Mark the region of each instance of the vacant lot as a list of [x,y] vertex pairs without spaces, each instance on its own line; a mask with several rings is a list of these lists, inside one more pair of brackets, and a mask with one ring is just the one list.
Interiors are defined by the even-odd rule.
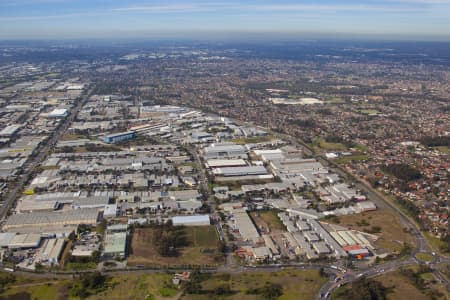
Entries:
[[350,155],[352,156],[347,156],[335,159],[333,161],[338,164],[347,164],[353,161],[363,161],[368,159],[368,156],[366,155]]
[[[251,289],[262,288],[267,282],[281,285],[283,294],[279,299],[284,300],[311,299],[315,299],[320,288],[327,280],[320,276],[319,271],[313,270],[286,270],[279,272],[251,272],[239,274],[217,274],[212,276],[201,284],[202,289],[206,294],[196,295],[187,295],[182,298],[187,300],[208,299],[220,299],[253,300],[261,299],[261,295],[254,295],[246,293]],[[224,286],[228,287],[232,291],[227,295],[215,296],[214,293],[219,287],[223,288]]]
[[87,299],[92,300],[108,299],[112,300],[119,299],[153,299],[157,300],[162,299],[166,300],[177,299],[177,295],[180,291],[171,285],[172,274],[147,274],[145,275],[124,275],[114,276],[109,283],[109,288],[105,291],[93,296],[88,297]]
[[63,280],[58,281],[53,279],[24,276],[18,276],[13,273],[0,273],[0,279],[6,283],[0,293],[0,299],[5,300],[24,300],[31,299],[29,300],[68,299],[69,287],[69,281]]
[[128,260],[129,265],[210,265],[220,263],[219,257],[220,254],[217,248],[218,242],[218,236],[214,226],[202,226],[198,227],[185,227],[185,235],[189,245],[180,250],[180,254],[176,257],[163,257],[159,255],[153,241],[153,236],[155,229],[151,228],[141,228],[134,231],[131,244],[131,254]]
[[250,215],[259,228],[264,229],[263,231],[267,232],[267,229],[270,228],[270,231],[275,230],[287,231],[284,225],[279,218],[278,219],[277,212],[274,210],[268,210],[266,211],[259,211],[251,212]]
[[[107,289],[95,295],[90,296],[86,299],[93,300],[108,299],[112,300],[131,299],[140,299],[167,300],[176,299],[180,291],[171,284],[172,275],[168,274],[140,274],[138,275],[119,275],[109,278],[107,282]],[[45,279],[46,281],[39,279],[23,277],[17,277],[17,281],[7,286],[3,293],[0,293],[0,299],[11,300],[46,300],[50,299],[55,300],[59,299],[64,300],[68,299],[75,300],[79,299],[70,296],[71,285],[74,281],[64,280],[57,281]]]
[[[404,231],[404,228],[396,216],[391,212],[380,208],[379,210],[365,213],[343,216],[338,217],[339,225],[364,232],[371,232],[374,228],[378,227],[381,229],[379,233],[373,233],[381,238],[375,244],[379,247],[389,251],[400,251],[404,242],[414,245],[415,241],[413,237],[409,233]],[[331,219],[334,224],[336,220]]]
[[[381,282],[385,288],[387,288],[387,300],[406,299],[411,300],[434,299],[449,299],[449,295],[443,284],[434,283],[434,276],[430,273],[424,273],[419,276],[425,280],[425,284],[423,288],[419,289],[417,285],[415,284],[413,279],[409,278],[400,271],[394,271],[374,278],[374,280]],[[348,285],[337,290],[332,299],[336,299],[343,300],[347,298],[343,297],[336,297],[337,294],[341,295],[345,295],[345,290],[349,289],[352,286]],[[418,271],[416,267],[410,269]]]

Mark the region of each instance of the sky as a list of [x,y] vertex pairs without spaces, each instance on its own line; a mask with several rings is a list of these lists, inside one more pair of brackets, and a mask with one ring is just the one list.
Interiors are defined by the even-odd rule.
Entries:
[[121,0],[0,0],[0,40],[22,39],[121,38],[156,38],[173,37],[212,38],[265,36],[308,37],[354,37],[369,38],[374,37],[398,39],[445,40],[450,41],[450,0],[327,0],[305,1],[281,0],[277,1],[255,0],[165,0],[133,0],[129,1]]

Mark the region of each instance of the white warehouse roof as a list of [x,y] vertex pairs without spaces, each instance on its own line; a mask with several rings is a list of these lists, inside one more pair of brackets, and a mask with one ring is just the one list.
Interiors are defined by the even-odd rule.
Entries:
[[68,113],[67,109],[55,109],[47,115],[50,117],[64,117],[68,115]]
[[182,225],[189,226],[193,226],[210,225],[210,220],[209,215],[194,215],[192,216],[176,216],[172,218],[173,225],[177,226]]

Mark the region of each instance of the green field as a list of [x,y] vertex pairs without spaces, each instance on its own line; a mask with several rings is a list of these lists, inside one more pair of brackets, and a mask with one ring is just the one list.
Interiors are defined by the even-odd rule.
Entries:
[[361,109],[363,110],[359,110],[359,113],[367,115],[375,115],[381,113],[377,110],[373,109]]
[[112,299],[110,300],[119,299],[153,299],[157,300],[162,299],[177,299],[177,295],[181,292],[171,284],[172,275],[168,274],[146,274],[144,275],[124,275],[114,276],[109,283],[110,287],[105,291],[93,296],[88,297],[87,299],[91,300]]
[[[282,288],[282,295],[277,299],[282,300],[315,299],[320,287],[328,280],[321,277],[318,270],[285,270],[280,272],[251,272],[239,274],[216,274],[205,280],[201,284],[203,294],[187,294],[181,299],[188,300],[228,299],[231,300],[257,300],[262,299],[262,295],[249,294],[249,290],[263,287],[266,283],[279,284]],[[217,296],[215,291],[224,287],[229,288],[229,294]]]
[[76,134],[63,134],[60,138],[61,141],[69,141],[81,139],[85,139],[88,138],[84,135]]
[[428,262],[433,260],[433,256],[432,255],[427,253],[422,253],[420,252],[416,254],[417,259],[419,259],[419,260]]
[[450,253],[443,252],[442,249],[446,249],[447,248],[447,244],[443,241],[442,241],[438,238],[427,232],[424,232],[424,235],[431,246],[433,251],[434,251],[443,255],[447,257],[450,257]]
[[127,262],[131,265],[181,265],[214,265],[221,262],[221,255],[218,249],[218,234],[214,226],[200,226],[198,227],[185,227],[185,236],[188,242],[188,246],[180,249],[180,255],[176,257],[162,257],[158,252],[153,242],[153,234],[155,229],[151,228],[139,228],[134,231],[131,243],[131,253]]
[[336,97],[329,97],[331,98],[326,98],[326,103],[335,104],[341,104],[347,102],[344,99]]
[[[419,276],[426,282],[423,288],[419,288],[412,278],[409,278],[400,271],[394,271],[377,277],[372,280],[374,280],[382,283],[387,290],[386,292],[386,296],[388,300],[406,299],[411,300],[434,299],[449,299],[449,295],[444,286],[441,284],[434,283],[434,276],[430,273],[424,273]],[[332,299],[343,300],[349,299],[346,296],[346,290],[351,289],[351,285],[347,285],[340,288],[332,295]],[[418,268],[410,268],[415,270]]]
[[[111,300],[128,299],[145,299],[166,300],[177,299],[180,293],[179,289],[171,284],[172,275],[168,274],[141,274],[137,275],[119,275],[108,278],[105,290],[85,298],[90,300],[111,299]],[[17,277],[17,281],[7,286],[3,293],[0,293],[0,299],[5,300],[60,300],[77,300],[80,298],[70,296],[71,284],[78,282],[78,280],[60,280],[58,281],[45,279],[45,283],[40,279],[24,277]]]
[[369,158],[368,155],[350,155],[352,156],[347,156],[338,158],[333,160],[335,163],[340,164],[347,164],[353,161],[363,161],[368,159]]
[[348,147],[345,145],[341,143],[337,143],[327,142],[325,140],[321,139],[316,139],[315,141],[314,139],[313,145],[322,149],[327,150],[331,150],[344,151],[348,150]]
[[[179,299],[189,300],[206,299],[224,299],[255,300],[262,299],[261,295],[252,294],[251,290],[262,288],[268,283],[280,285],[282,294],[278,299],[283,300],[314,299],[319,289],[328,280],[321,277],[318,270],[286,270],[279,272],[250,272],[246,273],[202,275],[199,288],[201,293],[195,294],[183,293],[184,286],[176,287],[171,282],[173,275],[160,273],[146,274],[133,274],[117,275],[106,278],[105,289],[94,295],[90,295],[85,299],[92,300],[111,299],[109,300],[134,299],[174,300]],[[0,299],[9,300],[26,299],[35,300],[62,299],[79,300],[70,296],[71,286],[79,283],[80,279],[70,280],[49,280],[43,281],[39,279],[18,277],[16,282],[8,285],[0,295]],[[229,293],[219,296],[217,291],[225,286],[229,289]]]
[[285,232],[286,228],[279,218],[278,219],[277,212],[274,210],[268,210],[266,211],[259,211],[251,212],[250,214],[253,220],[254,220],[258,225],[260,220],[264,223],[265,226],[270,228],[271,229],[283,230]]
[[435,147],[435,149],[436,149],[444,154],[450,155],[450,147],[446,146],[438,146],[440,147]]

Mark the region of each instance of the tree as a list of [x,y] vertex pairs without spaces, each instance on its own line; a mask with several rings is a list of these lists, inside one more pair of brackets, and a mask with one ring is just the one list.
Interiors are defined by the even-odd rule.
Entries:
[[345,289],[345,299],[352,300],[383,300],[387,299],[386,296],[388,292],[387,288],[383,286],[383,284],[377,281],[366,279],[364,278],[356,282],[352,283],[349,289]]
[[276,299],[278,298],[283,294],[282,290],[282,286],[278,284],[270,283],[266,283],[266,285],[262,288],[261,289],[261,295],[263,299],[270,300]]

